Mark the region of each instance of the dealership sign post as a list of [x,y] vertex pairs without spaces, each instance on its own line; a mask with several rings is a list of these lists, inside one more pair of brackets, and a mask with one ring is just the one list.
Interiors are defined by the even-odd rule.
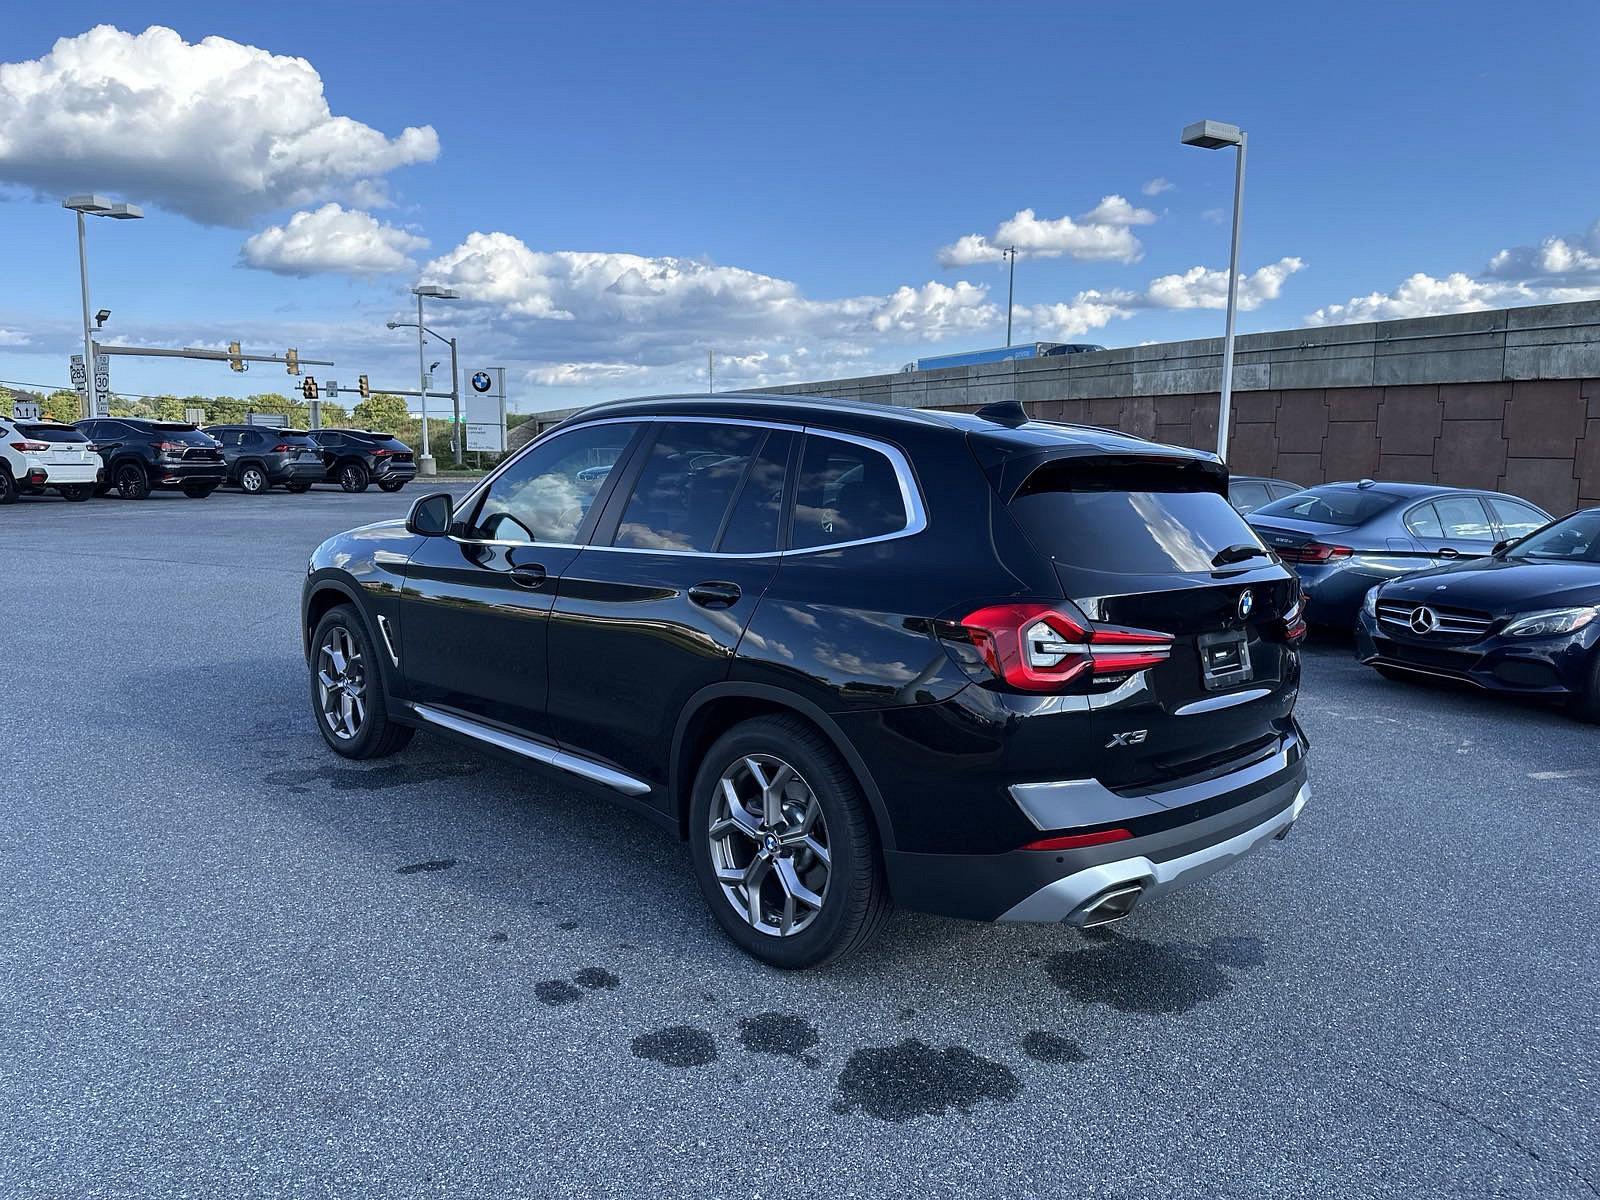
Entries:
[[488,367],[471,371],[468,376],[468,387],[465,394],[464,421],[466,428],[465,448],[469,451],[503,453],[506,445],[506,404],[504,386],[504,367]]

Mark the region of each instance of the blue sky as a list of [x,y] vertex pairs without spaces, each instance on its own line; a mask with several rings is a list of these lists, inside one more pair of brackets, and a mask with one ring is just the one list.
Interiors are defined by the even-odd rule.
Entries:
[[[415,345],[383,322],[406,317],[419,278],[456,286],[465,299],[430,310],[429,325],[461,337],[464,365],[506,365],[514,408],[562,407],[614,395],[703,386],[707,348],[719,353],[719,383],[739,386],[887,370],[915,356],[1004,342],[1005,274],[993,246],[1019,240],[1018,336],[1122,345],[1220,333],[1232,156],[1179,146],[1180,126],[1203,116],[1240,123],[1252,136],[1243,257],[1247,330],[1600,296],[1600,78],[1594,69],[1600,6],[1552,3],[1523,21],[1488,3],[1101,7],[991,4],[300,4],[100,3],[12,8],[0,66],[0,241],[9,285],[0,301],[0,380],[63,384],[79,320],[75,241],[60,195],[91,188],[146,206],[144,222],[90,222],[93,301],[114,311],[107,332],[137,344],[218,346],[236,336],[251,350],[339,360],[323,377],[414,385]],[[131,393],[284,391],[283,370],[118,359],[113,386]]]

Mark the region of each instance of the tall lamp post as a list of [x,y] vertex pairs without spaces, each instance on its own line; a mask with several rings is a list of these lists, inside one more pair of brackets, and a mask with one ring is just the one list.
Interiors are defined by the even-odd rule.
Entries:
[[62,202],[63,208],[76,212],[78,248],[80,264],[80,278],[84,348],[85,392],[80,407],[82,417],[90,418],[98,415],[95,377],[96,361],[91,324],[88,276],[87,272],[85,215],[103,216],[121,220],[141,219],[144,214],[139,206],[123,203],[114,203],[97,194],[70,196]]
[[[447,338],[428,327],[422,326],[423,332],[448,345],[451,353],[451,395],[453,420],[451,446],[454,463],[458,467],[462,465],[461,430],[461,416],[459,386],[458,348],[455,337]],[[414,323],[389,321],[385,327],[391,330],[413,327]]]
[[1012,317],[1014,305],[1014,288],[1015,266],[1017,250],[1014,245],[1003,249],[1002,254],[1009,259],[1008,292],[1007,323],[1006,345],[1008,349],[1012,344]]
[[435,285],[422,285],[412,290],[417,299],[417,338],[422,426],[422,451],[418,464],[418,472],[422,475],[432,475],[436,473],[436,466],[429,447],[427,396],[428,389],[424,342],[425,338],[423,302],[425,297],[444,300],[458,299],[459,294],[453,290]]
[[1247,134],[1236,125],[1207,120],[1194,123],[1184,128],[1181,137],[1182,144],[1213,150],[1235,145],[1237,149],[1223,362],[1219,405],[1218,456],[1226,462],[1229,436],[1234,352],[1234,335],[1237,300],[1239,249],[1247,146]]

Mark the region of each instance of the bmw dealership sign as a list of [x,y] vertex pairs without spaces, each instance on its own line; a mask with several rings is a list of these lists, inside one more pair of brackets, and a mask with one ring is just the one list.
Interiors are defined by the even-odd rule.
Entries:
[[463,418],[466,426],[465,450],[504,453],[506,428],[505,416],[504,367],[491,367],[471,371],[468,376],[469,387],[463,398],[464,404]]

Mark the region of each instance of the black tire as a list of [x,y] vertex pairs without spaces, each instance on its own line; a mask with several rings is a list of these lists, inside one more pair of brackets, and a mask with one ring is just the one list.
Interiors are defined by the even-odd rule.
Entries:
[[148,498],[151,489],[148,474],[143,465],[136,461],[126,460],[115,467],[112,478],[113,486],[121,498],[132,500],[143,500]]
[[87,501],[96,491],[94,485],[86,484],[79,484],[75,485],[63,485],[58,490],[61,496],[68,501],[78,502]]
[[[751,719],[726,732],[706,753],[697,773],[691,803],[689,830],[695,874],[705,900],[726,934],[747,953],[779,969],[792,970],[813,968],[857,952],[878,934],[891,909],[874,822],[855,776],[829,742],[812,726],[796,716],[777,715]],[[805,927],[784,937],[756,929],[725,893],[716,877],[710,835],[713,807],[723,774],[753,754],[774,757],[794,768],[821,807],[830,861],[820,909]]]
[[238,482],[240,488],[246,495],[257,495],[267,492],[270,488],[271,484],[265,468],[255,463],[248,463],[240,468]]
[[287,491],[293,494],[302,494],[310,490],[311,484],[304,481],[291,481],[285,485]]
[[184,496],[193,499],[204,499],[208,497],[216,490],[219,485],[213,482],[187,482],[181,485]]
[[[342,604],[329,610],[318,623],[311,640],[312,655],[309,665],[309,695],[314,721],[328,746],[342,756],[354,759],[373,759],[389,756],[401,750],[412,738],[413,728],[391,721],[387,712],[379,652],[358,613],[352,605]],[[360,655],[364,709],[359,727],[353,736],[344,737],[335,731],[324,711],[319,670],[323,669],[324,648],[336,631],[343,631]]]
[[361,493],[366,491],[369,485],[370,477],[366,467],[358,462],[351,461],[340,465],[338,472],[338,480],[343,490],[348,493]]
[[1569,712],[1575,719],[1589,723],[1600,724],[1600,648],[1592,654],[1586,685],[1583,691],[1573,696],[1568,705]]
[[398,493],[405,485],[405,480],[397,481],[381,481],[378,485],[381,491],[388,493]]
[[0,462],[0,505],[7,505],[16,503],[19,495],[17,487],[8,467]]

